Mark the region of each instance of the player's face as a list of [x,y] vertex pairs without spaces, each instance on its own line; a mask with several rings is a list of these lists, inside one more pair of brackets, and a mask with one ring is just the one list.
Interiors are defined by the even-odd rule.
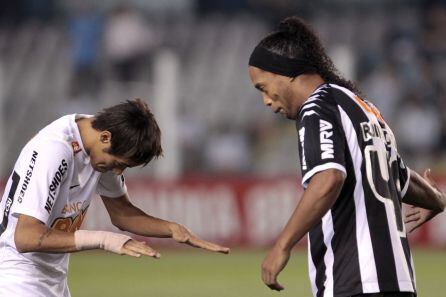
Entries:
[[254,86],[262,93],[264,105],[271,108],[276,113],[280,113],[290,119],[295,119],[297,115],[298,107],[295,106],[291,89],[292,78],[274,74],[270,72],[264,71],[256,67],[249,66],[249,75]]
[[104,173],[110,171],[118,175],[122,174],[126,168],[131,167],[137,166],[139,164],[135,164],[129,160],[113,155],[108,152],[111,146],[111,133],[107,131],[102,131],[97,142],[90,151],[90,162],[94,170]]

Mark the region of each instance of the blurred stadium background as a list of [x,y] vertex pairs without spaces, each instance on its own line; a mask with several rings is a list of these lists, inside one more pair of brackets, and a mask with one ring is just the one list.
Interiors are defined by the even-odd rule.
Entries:
[[[0,11],[0,180],[6,180],[22,146],[42,127],[58,117],[70,113],[93,113],[99,109],[133,97],[144,98],[153,109],[162,129],[165,157],[142,169],[132,169],[126,174],[131,194],[135,203],[154,215],[186,224],[199,235],[231,246],[236,251],[230,256],[201,253],[169,244],[164,240],[149,240],[152,245],[161,250],[164,257],[158,261],[149,259],[135,260],[102,253],[80,253],[72,256],[70,284],[74,296],[247,296],[271,296],[276,295],[261,284],[259,272],[264,250],[274,239],[290,214],[300,195],[297,139],[294,124],[274,115],[262,105],[260,96],[250,84],[247,74],[248,55],[260,38],[285,16],[297,14],[307,19],[315,27],[338,68],[348,78],[356,81],[368,99],[377,105],[395,132],[401,153],[409,166],[419,171],[430,166],[442,185],[446,185],[446,30],[446,1],[396,0],[319,0],[307,1],[275,0],[140,0],[127,1],[102,0],[18,0],[2,2]],[[443,296],[446,258],[446,218],[444,214],[411,236],[420,296]],[[310,296],[303,242],[282,277],[287,288],[280,296]],[[114,230],[97,198],[90,207],[83,228]]]

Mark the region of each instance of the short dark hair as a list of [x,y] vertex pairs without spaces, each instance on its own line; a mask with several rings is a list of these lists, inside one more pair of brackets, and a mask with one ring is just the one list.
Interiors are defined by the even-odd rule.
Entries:
[[279,25],[277,30],[270,33],[259,42],[258,46],[266,49],[276,54],[293,59],[299,59],[307,61],[315,69],[310,73],[317,73],[328,83],[333,83],[347,88],[358,94],[360,92],[353,82],[347,80],[340,75],[329,57],[326,53],[318,37],[307,23],[302,19],[296,16],[291,16],[283,20]]
[[117,105],[106,108],[96,114],[92,122],[92,127],[99,131],[109,131],[112,135],[111,142],[111,146],[108,153],[127,159],[139,165],[147,165],[154,157],[158,157],[162,155],[161,138],[161,133],[158,125],[154,117],[147,104],[142,100],[138,98],[133,100],[128,100]]

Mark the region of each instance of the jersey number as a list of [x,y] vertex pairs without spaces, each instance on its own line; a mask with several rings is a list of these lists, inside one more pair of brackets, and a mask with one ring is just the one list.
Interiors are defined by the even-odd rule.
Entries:
[[401,237],[406,237],[401,208],[400,201],[397,195],[398,191],[395,185],[399,180],[397,173],[392,176],[388,169],[392,170],[397,166],[396,161],[388,161],[385,147],[379,148],[374,145],[368,145],[365,149],[366,167],[367,179],[374,196],[388,208],[392,209],[392,211],[398,232]]
[[14,196],[18,186],[18,184],[20,180],[20,176],[14,171],[11,178],[12,182],[11,185],[5,205],[5,207],[3,215],[3,219],[0,225],[0,235],[5,231],[8,223],[9,218],[9,214],[14,200]]

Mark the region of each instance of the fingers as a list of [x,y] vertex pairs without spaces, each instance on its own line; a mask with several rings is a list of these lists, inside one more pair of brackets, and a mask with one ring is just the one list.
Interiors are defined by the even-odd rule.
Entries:
[[405,223],[407,223],[419,220],[421,218],[421,214],[420,210],[416,209],[415,209],[406,213],[405,219]]
[[217,244],[203,240],[195,236],[191,236],[187,242],[186,243],[194,247],[200,248],[214,252],[217,252],[227,254],[230,252],[230,248],[221,246]]
[[408,234],[412,232],[423,224],[421,216],[421,212],[420,208],[416,207],[410,207],[406,212],[405,218],[405,222]]
[[432,179],[431,174],[431,169],[426,169],[423,174],[424,180],[425,178],[432,187],[433,185],[433,187],[441,192],[441,191],[435,181]]
[[284,287],[280,284],[278,283],[277,278],[277,274],[269,270],[269,269],[262,265],[262,279],[266,286],[268,286],[271,290],[280,291],[284,289]]
[[139,257],[142,255],[133,251],[123,247],[121,250],[122,254],[134,257]]
[[139,257],[143,255],[159,259],[161,256],[157,251],[153,249],[144,242],[140,242],[135,240],[130,240],[125,244],[121,250],[124,254],[135,257]]
[[421,219],[420,218],[419,216],[413,216],[411,217],[406,217],[405,222],[407,224],[413,222],[415,222]]
[[419,220],[419,217],[415,215],[414,216],[406,217],[404,221],[404,223],[408,224],[409,223]]
[[264,282],[269,288],[273,290],[280,291],[284,289],[282,285],[278,283],[277,278],[279,274],[284,268],[289,260],[290,254],[290,250],[285,250],[276,245],[268,252],[268,253],[262,263],[262,278]]
[[176,241],[180,243],[185,243],[194,247],[199,248],[205,249],[213,252],[217,252],[227,254],[231,251],[228,247],[223,247],[214,243],[203,240],[198,237],[194,234],[186,227],[180,224],[173,224],[172,227],[172,238]]
[[406,209],[405,211],[405,215],[408,216],[412,215],[416,213],[419,213],[420,212],[420,208],[419,207],[411,206],[411,207]]
[[270,285],[267,285],[271,290],[280,291],[284,289],[284,287],[277,282]]

